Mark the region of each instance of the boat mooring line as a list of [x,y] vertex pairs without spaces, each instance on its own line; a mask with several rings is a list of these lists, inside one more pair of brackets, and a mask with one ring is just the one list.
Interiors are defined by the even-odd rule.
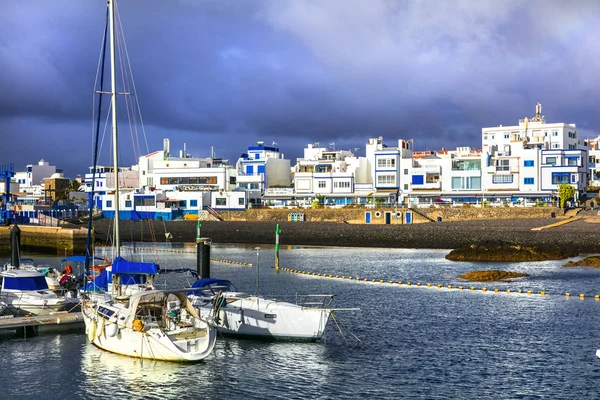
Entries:
[[343,276],[292,269],[283,267],[279,270],[289,273],[319,278],[334,279],[349,281],[357,283],[363,283],[393,286],[404,286],[418,288],[443,290],[444,291],[452,291],[475,292],[501,294],[514,294],[532,296],[561,296],[566,298],[577,297],[581,300],[588,298],[592,298],[598,302],[600,299],[600,295],[586,295],[585,293],[575,294],[568,293],[560,294],[557,293],[551,294],[545,291],[535,292],[528,290],[516,289],[518,290],[509,289],[501,290],[497,288],[491,289],[484,287],[467,286],[459,285],[450,285],[436,284],[406,281],[407,282],[378,279],[373,279],[349,276]]
[[[168,253],[183,254],[196,254],[195,250],[170,249],[160,249],[148,247],[128,247],[122,246],[122,248],[131,250],[135,250],[137,252],[145,251],[150,252]],[[215,262],[252,267],[253,263],[247,263],[239,261],[223,259],[213,258],[211,256],[210,260]]]

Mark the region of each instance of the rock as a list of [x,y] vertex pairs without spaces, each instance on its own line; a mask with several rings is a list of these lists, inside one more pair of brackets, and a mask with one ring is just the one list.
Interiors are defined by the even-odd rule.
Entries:
[[524,273],[515,272],[498,270],[486,270],[482,271],[472,271],[457,277],[459,278],[471,281],[500,281],[513,278],[530,276],[528,274]]
[[563,266],[567,267],[586,266],[597,268],[600,268],[600,256],[591,256],[576,262],[570,261],[563,265]]
[[454,261],[487,261],[514,262],[556,260],[563,259],[576,256],[578,254],[576,250],[559,246],[533,247],[526,247],[505,242],[497,241],[499,242],[486,242],[478,244],[473,244],[467,247],[452,250],[445,258]]

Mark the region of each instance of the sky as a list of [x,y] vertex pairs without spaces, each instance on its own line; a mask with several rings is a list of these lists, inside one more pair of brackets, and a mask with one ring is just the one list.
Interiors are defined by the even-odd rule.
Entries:
[[[600,43],[600,1],[493,0],[117,0],[118,16],[136,89],[118,89],[136,94],[143,127],[131,128],[126,113],[119,108],[121,165],[135,164],[138,156],[162,149],[164,137],[170,139],[172,155],[184,147],[195,157],[219,156],[234,163],[247,148],[261,140],[267,145],[276,144],[293,165],[309,142],[362,155],[368,138],[381,136],[387,146],[397,146],[397,139],[414,139],[415,151],[468,146],[481,149],[481,128],[499,125],[517,125],[518,119],[535,116],[535,104],[541,101],[547,122],[576,123],[581,138],[592,138],[600,134]],[[17,172],[43,158],[72,178],[87,171],[92,164],[96,79],[105,26],[106,0],[1,0],[0,21],[0,164],[14,163]],[[103,127],[99,164],[110,164],[110,141]],[[120,105],[133,96],[119,96]],[[102,121],[109,114],[104,106]]]

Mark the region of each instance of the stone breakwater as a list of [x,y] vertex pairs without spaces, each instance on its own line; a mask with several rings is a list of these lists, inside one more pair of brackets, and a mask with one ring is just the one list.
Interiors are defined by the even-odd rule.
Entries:
[[[483,242],[500,241],[533,247],[564,246],[580,253],[600,253],[600,228],[598,224],[586,223],[584,219],[554,228],[534,232],[530,229],[555,223],[557,219],[545,218],[527,219],[480,220],[400,225],[379,225],[351,224],[328,222],[280,222],[280,245],[306,245],[360,247],[419,248],[453,249]],[[240,222],[224,221],[222,222],[203,222],[201,228],[201,236],[211,238],[214,243],[257,244],[275,244],[275,227],[279,222],[267,221]],[[170,242],[195,242],[197,221],[120,221],[121,241],[166,242],[165,233],[170,233]],[[97,243],[108,243],[112,225],[112,220],[99,220],[94,223]]]

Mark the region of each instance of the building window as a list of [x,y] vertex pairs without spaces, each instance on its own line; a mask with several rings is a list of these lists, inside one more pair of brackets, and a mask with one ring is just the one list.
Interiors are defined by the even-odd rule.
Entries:
[[504,139],[509,139],[510,135],[511,134],[505,133],[504,135]]
[[525,160],[524,163],[524,167],[533,167],[534,165],[534,160]]
[[132,201],[130,200],[126,200],[125,203],[125,207],[127,208],[131,208],[132,206]]
[[579,164],[579,162],[578,157],[567,157],[567,165],[570,166],[578,166]]
[[395,159],[393,158],[378,158],[377,163],[378,168],[395,168]]
[[534,183],[534,178],[524,178],[524,184],[527,185],[533,185]]
[[481,170],[481,160],[457,160],[452,162],[452,170],[456,171],[459,170]]
[[350,188],[350,182],[346,181],[344,181],[336,182],[338,181],[334,182],[334,188]]
[[245,199],[241,197],[239,198],[238,199],[238,205],[242,206],[245,205]]
[[557,137],[558,135],[558,131],[553,131],[552,134],[552,136]]
[[321,180],[319,181],[318,182],[318,188],[326,188],[326,181]]
[[412,184],[415,185],[420,185],[424,184],[424,176],[422,175],[413,175],[412,178]]
[[506,159],[502,159],[504,160],[497,160],[496,163],[496,171],[509,171],[510,169],[510,160]]
[[265,173],[265,167],[264,165],[260,165],[257,167],[259,175],[261,173]]
[[186,208],[187,206],[187,202],[188,201],[184,200],[180,202],[181,206],[181,207]]
[[553,149],[558,149],[560,148],[560,144],[556,143],[553,143],[552,146]]
[[486,135],[484,135],[483,138],[484,141],[488,139],[488,136]]
[[246,165],[246,174],[251,175],[252,175],[254,170],[252,165],[248,165],[247,167]]
[[217,197],[215,200],[216,207],[217,206],[226,206],[227,204],[226,198],[221,198]]
[[512,184],[513,182],[513,175],[493,175],[492,178],[492,183],[495,184]]
[[481,177],[452,177],[452,190],[463,189],[468,189],[477,190],[481,189]]
[[190,207],[197,207],[198,205],[198,200],[190,200]]
[[108,208],[112,208],[112,200],[107,200],[106,203],[106,207]]
[[408,184],[404,184],[404,190],[408,190],[409,188]]
[[404,175],[408,175],[408,169],[404,169]]
[[546,164],[556,165],[556,157],[546,157],[545,165]]
[[378,175],[377,178],[377,184],[380,185],[395,185],[395,175],[391,174],[387,174],[389,175]]
[[554,172],[556,173],[552,173],[552,184],[569,184],[570,182],[570,173],[564,172]]

